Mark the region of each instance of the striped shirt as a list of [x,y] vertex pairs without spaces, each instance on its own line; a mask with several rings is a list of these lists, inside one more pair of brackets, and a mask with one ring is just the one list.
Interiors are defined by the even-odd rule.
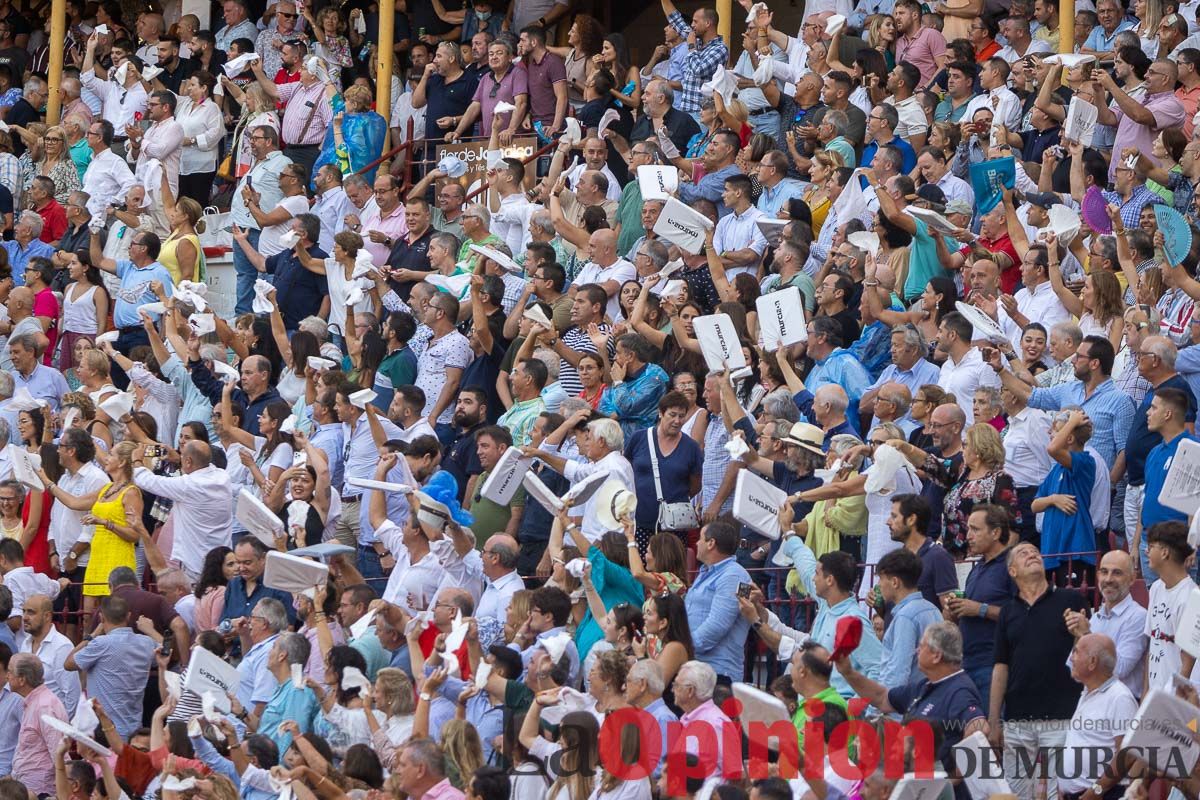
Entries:
[[[596,348],[584,330],[577,326],[573,326],[562,335],[561,339],[564,346],[578,353],[597,353]],[[568,360],[560,358],[559,375],[559,382],[562,387],[569,397],[577,397],[583,389],[577,370]],[[611,327],[602,322],[599,326],[600,332],[607,333]]]
[[1045,410],[1058,410],[1065,406],[1076,405],[1081,407],[1093,424],[1093,434],[1088,443],[1101,454],[1110,470],[1118,453],[1124,452],[1135,410],[1132,400],[1114,384],[1109,378],[1101,383],[1089,396],[1085,396],[1085,389],[1082,381],[1077,380],[1050,388],[1035,388],[1029,399],[1029,407]]
[[[317,81],[306,88],[301,81],[277,86],[280,102],[285,104],[282,126],[282,137],[286,146],[319,146],[324,139],[326,131],[332,123],[332,105],[324,99],[325,85]],[[315,104],[315,113],[309,104]]]

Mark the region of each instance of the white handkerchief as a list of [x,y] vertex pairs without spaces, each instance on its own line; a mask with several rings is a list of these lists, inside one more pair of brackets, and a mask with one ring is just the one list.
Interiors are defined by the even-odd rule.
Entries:
[[739,460],[751,451],[749,446],[742,437],[732,437],[725,443],[724,447],[731,459]]
[[307,366],[317,372],[321,372],[336,368],[339,365],[333,360],[317,356],[309,356],[307,359]]
[[449,154],[445,154],[439,161],[436,167],[452,179],[457,179],[465,175],[469,168],[466,162],[456,156]]
[[139,310],[144,310],[151,314],[161,314],[166,312],[166,307],[164,303],[160,302],[151,302],[149,303],[145,303],[139,306]]
[[847,21],[845,16],[837,14],[833,14],[826,20],[825,34],[832,36],[844,27]]
[[484,154],[486,169],[491,170],[497,168],[503,159],[504,157],[502,150],[486,150]]
[[476,670],[474,678],[474,682],[477,687],[483,691],[486,687],[488,678],[492,670],[492,665],[485,662],[481,662]]
[[117,392],[106,399],[99,404],[99,408],[108,414],[111,419],[118,420],[127,415],[133,410],[135,399],[133,392]]
[[292,248],[299,242],[300,238],[299,234],[293,230],[288,230],[279,236],[279,243],[288,248]]
[[239,75],[252,63],[260,60],[258,54],[254,53],[246,53],[230,60],[222,67],[228,77],[233,78]]
[[293,687],[297,689],[302,689],[305,685],[304,666],[300,664],[292,664],[290,668]]
[[619,120],[619,116],[618,110],[609,108],[602,116],[598,126],[598,136],[603,137],[603,134],[611,124]]
[[183,687],[182,676],[175,672],[167,671],[163,676],[167,687],[169,696],[177,699],[182,695]]
[[271,313],[273,307],[268,297],[269,293],[275,289],[272,283],[260,278],[255,280],[254,289],[255,295],[252,304],[252,309],[255,314],[267,314]]
[[447,636],[445,642],[447,652],[453,652],[459,649],[462,645],[469,629],[469,624],[463,618],[461,609],[456,612],[455,617],[451,624],[451,630]]
[[574,145],[581,141],[583,137],[582,127],[577,119],[573,117],[568,117],[565,121],[564,126],[564,130],[559,139],[565,141],[569,144]]
[[150,65],[146,65],[142,72],[142,78],[146,81],[150,81],[162,74],[163,70],[161,67]]
[[288,523],[289,529],[293,529],[298,528],[302,530],[305,529],[309,510],[312,506],[305,501],[293,500],[288,507]]
[[346,305],[350,307],[356,306],[364,300],[365,296],[363,288],[357,284],[353,284],[346,294]]
[[774,68],[776,61],[772,58],[763,58],[759,63],[753,74],[753,79],[756,85],[761,86],[770,83],[774,77]]
[[374,619],[376,611],[370,610],[350,626],[351,640],[360,638],[366,633]]
[[746,19],[746,25],[752,25],[760,12],[768,10],[767,4],[762,2],[757,2],[752,5],[748,12]]
[[183,282],[175,289],[174,296],[177,302],[190,305],[198,312],[204,312],[207,308],[207,302],[205,298],[205,293],[196,291],[190,287],[196,285],[189,282]]
[[208,721],[212,723],[218,722],[221,718],[221,713],[216,709],[217,701],[217,696],[215,692],[207,691],[201,695],[202,703],[202,716]]
[[566,648],[572,640],[569,634],[563,633],[556,634],[542,639],[538,642],[547,652],[550,655],[552,662],[557,663],[565,652]]
[[355,266],[352,275],[352,279],[356,279],[366,277],[374,268],[373,256],[367,249],[363,248],[358,251],[355,260]]
[[76,728],[86,733],[94,731],[100,724],[91,702],[85,694],[80,697],[77,707],[76,712],[71,721],[72,725]]
[[188,317],[189,328],[198,338],[216,331],[215,316],[211,313],[194,313]]
[[180,792],[193,789],[196,785],[196,781],[194,777],[188,777],[182,779],[175,775],[169,775],[160,783],[163,790]]
[[583,558],[575,558],[566,563],[565,568],[568,573],[578,579],[582,579],[585,570],[585,566],[588,562]]
[[504,101],[500,101],[495,104],[494,109],[494,113],[499,114],[515,111],[515,107],[514,105]]
[[125,61],[117,68],[115,76],[115,80],[118,85],[123,86],[128,76],[130,62]]
[[239,381],[240,377],[239,371],[234,367],[223,361],[214,361],[212,371],[215,375],[226,383]]
[[5,405],[6,409],[12,411],[26,411],[31,412],[39,409],[47,404],[46,401],[34,398],[27,387],[21,386],[15,390],[12,396]]
[[377,395],[372,389],[362,389],[351,394],[348,399],[351,401],[351,404],[361,409],[365,409],[367,405],[376,399]]
[[356,667],[351,666],[344,668],[341,682],[341,688],[346,691],[357,688],[361,690],[369,690],[371,683],[363,673]]
[[99,35],[105,35],[109,33],[109,29],[107,25],[102,23],[96,26],[93,32]]

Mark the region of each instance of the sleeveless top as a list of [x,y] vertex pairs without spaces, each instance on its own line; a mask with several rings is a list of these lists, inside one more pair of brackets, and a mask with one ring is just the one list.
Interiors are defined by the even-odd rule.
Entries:
[[63,296],[63,331],[73,333],[95,335],[98,330],[94,297],[97,287],[92,285],[76,300],[71,299],[73,288],[76,284],[69,284]]
[[[127,486],[114,496],[106,500],[102,498],[111,486],[111,482],[103,487],[92,507],[91,514],[100,519],[121,526],[128,526],[128,522],[123,503],[123,497],[133,487],[133,483]],[[97,534],[101,531],[116,536],[114,532],[105,525],[97,525]]]
[[573,49],[565,60],[565,67],[570,103],[581,105],[584,101],[581,91],[572,87],[571,80],[575,79],[581,88],[586,81],[587,73],[587,64],[589,59],[585,56],[577,57]]
[[192,280],[201,280],[200,271],[200,260],[201,248],[198,235],[193,234],[177,237],[173,234],[161,246],[158,260],[169,272],[176,285],[181,281],[181,270],[176,251],[180,243],[184,241],[190,242],[196,250],[197,260],[193,273]]

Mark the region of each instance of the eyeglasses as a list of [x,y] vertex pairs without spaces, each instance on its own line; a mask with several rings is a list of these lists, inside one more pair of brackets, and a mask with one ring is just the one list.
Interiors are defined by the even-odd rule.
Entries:
[[18,497],[0,497],[0,503],[18,502]]
[[297,14],[280,11],[276,13],[280,17],[286,18],[293,19],[297,18]]
[[61,143],[65,141],[63,137],[53,136],[55,137],[48,136],[44,137],[44,142],[56,142]]

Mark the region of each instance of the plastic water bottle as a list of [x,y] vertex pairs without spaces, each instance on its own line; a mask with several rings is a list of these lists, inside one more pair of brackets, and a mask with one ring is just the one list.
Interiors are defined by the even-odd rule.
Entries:
[[216,629],[221,635],[226,635],[232,632],[233,626],[231,620],[226,619],[221,621]]

